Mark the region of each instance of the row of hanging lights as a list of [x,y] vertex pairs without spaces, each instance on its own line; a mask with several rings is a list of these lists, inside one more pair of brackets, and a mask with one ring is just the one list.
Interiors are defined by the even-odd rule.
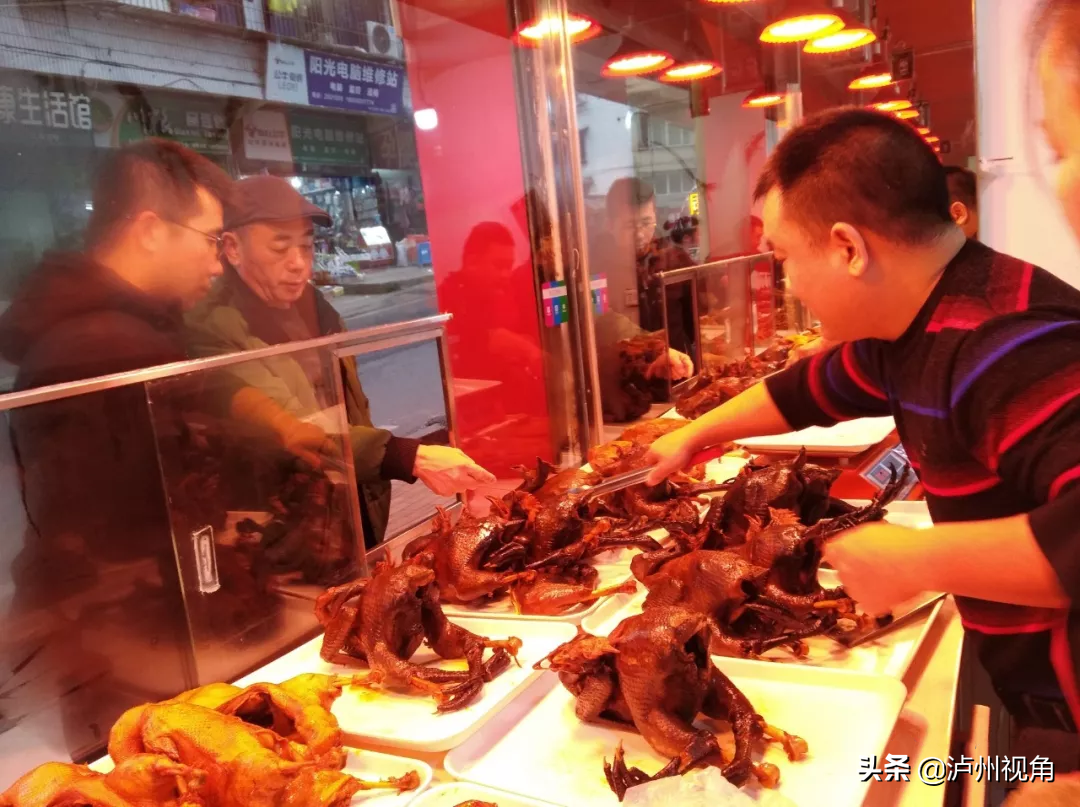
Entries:
[[[760,41],[772,44],[804,43],[803,52],[810,54],[836,53],[867,46],[879,39],[874,31],[841,9],[828,7],[823,0],[787,0],[780,13],[765,26],[760,35]],[[618,50],[607,61],[602,69],[602,75],[612,78],[653,75],[662,82],[679,83],[711,77],[722,72],[722,65],[708,58],[695,58],[679,63],[666,51],[644,47],[625,37]],[[532,20],[522,25],[514,35],[519,44],[534,45],[564,32],[573,45],[601,35],[603,27],[585,15],[569,14],[565,18],[549,17]],[[896,84],[890,67],[880,56],[852,79],[847,88],[853,91],[880,89]],[[897,97],[876,99],[870,106],[884,112],[890,112],[902,120],[913,120],[919,117],[910,100]],[[741,104],[747,108],[765,108],[782,104],[786,96],[768,84],[750,93]],[[730,5],[752,2],[754,0],[704,0],[713,4]],[[937,140],[927,140],[933,145]]]

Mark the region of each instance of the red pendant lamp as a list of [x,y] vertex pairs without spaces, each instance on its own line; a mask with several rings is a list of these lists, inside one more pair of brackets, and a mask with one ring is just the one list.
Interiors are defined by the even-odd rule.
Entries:
[[879,111],[897,113],[904,111],[910,110],[913,106],[911,101],[903,98],[894,98],[894,99],[878,101],[871,104],[871,106]]
[[836,32],[844,27],[844,22],[837,12],[822,2],[811,0],[789,0],[781,9],[777,17],[768,22],[759,37],[760,41],[772,44],[799,42],[823,37]]
[[675,64],[662,72],[658,77],[660,81],[668,83],[679,83],[702,79],[717,75],[722,72],[722,66],[713,60],[701,59]]
[[874,31],[848,13],[838,10],[837,14],[843,22],[843,28],[828,34],[814,37],[808,41],[803,51],[809,54],[822,54],[842,52],[866,46],[876,41],[878,37]]
[[666,51],[651,48],[647,48],[628,38],[624,37],[623,41],[616,53],[606,62],[601,72],[605,77],[616,78],[646,75],[658,72],[672,66],[676,60]]
[[848,88],[854,91],[881,88],[895,83],[891,71],[891,67],[882,60],[877,60],[865,68],[849,83]]
[[786,95],[764,85],[746,96],[741,104],[743,108],[766,108],[780,105],[784,103]]
[[571,43],[576,44],[598,36],[604,30],[595,20],[583,15],[571,13],[563,19],[555,15],[533,18],[519,26],[515,33],[514,39],[519,45],[536,46],[542,42],[559,36],[564,30]]

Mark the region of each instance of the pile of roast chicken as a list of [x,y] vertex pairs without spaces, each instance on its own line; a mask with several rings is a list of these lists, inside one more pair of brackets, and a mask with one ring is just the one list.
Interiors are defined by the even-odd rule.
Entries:
[[819,337],[819,331],[813,329],[776,339],[772,344],[759,354],[735,360],[725,359],[723,354],[727,346],[723,339],[702,345],[704,368],[682,391],[676,403],[676,411],[685,418],[695,419],[733,398],[765,377],[786,367],[791,351]]
[[256,684],[243,688],[225,684],[213,684],[186,692],[169,700],[134,707],[121,716],[110,731],[108,750],[115,767],[107,773],[95,772],[86,766],[55,762],[41,765],[19,779],[0,796],[1,807],[225,807],[345,807],[359,791],[377,789],[402,792],[419,787],[419,774],[413,770],[400,777],[369,781],[344,772],[348,754],[342,744],[342,733],[330,708],[345,686],[353,685],[350,677],[304,674],[278,685]]
[[[523,614],[557,614],[612,593],[647,588],[642,613],[624,619],[606,638],[582,632],[534,666],[553,671],[574,698],[578,719],[619,724],[640,734],[669,763],[652,775],[626,764],[621,745],[603,769],[608,783],[621,800],[628,788],[710,763],[732,782],[776,786],[780,770],[752,758],[761,743],[779,743],[793,762],[806,755],[806,742],[769,724],[712,660],[713,655],[755,657],[780,646],[804,655],[808,636],[835,637],[869,623],[842,589],[825,589],[817,581],[823,546],[829,535],[881,516],[905,480],[893,480],[870,505],[857,509],[829,495],[838,473],[809,463],[804,455],[765,466],[748,465],[730,482],[710,483],[699,466],[654,488],[640,485],[595,498],[587,490],[608,477],[642,467],[651,442],[685,425],[686,421],[661,419],[630,427],[616,440],[591,451],[589,469],[559,471],[544,463],[524,472],[523,485],[492,503],[487,515],[465,514],[454,524],[445,512],[435,519],[430,532],[406,546],[400,562],[384,561],[365,579],[330,588],[316,601],[316,615],[325,629],[321,653],[326,662],[357,669],[351,676],[302,675],[278,685],[208,685],[163,702],[135,707],[121,716],[110,733],[109,753],[116,767],[106,774],[68,763],[47,763],[24,776],[0,797],[0,807],[139,807],[150,804],[184,807],[342,807],[361,789],[409,790],[419,785],[417,775],[371,782],[346,774],[340,727],[329,710],[344,686],[404,688],[433,698],[438,712],[452,712],[474,703],[485,685],[517,663],[520,639],[481,637],[448,620],[441,603],[475,604],[507,596]],[[629,547],[641,550],[630,562],[631,580],[597,589],[596,555]],[[424,642],[442,659],[464,659],[467,668],[443,669],[411,660]],[[700,716],[731,724],[733,749],[698,722]]]
[[[652,777],[626,765],[620,748],[604,771],[620,800],[629,787],[709,763],[719,764],[728,780],[740,784],[752,776],[765,785],[776,785],[780,772],[772,765],[754,763],[751,756],[759,741],[781,742],[792,761],[806,754],[805,742],[767,724],[736,686],[711,662],[711,655],[755,657],[780,646],[805,656],[808,636],[842,636],[869,623],[840,588],[824,589],[817,580],[825,539],[842,530],[881,517],[904,480],[894,480],[871,504],[858,509],[829,495],[839,472],[808,464],[805,455],[764,466],[747,465],[732,482],[709,484],[700,466],[653,489],[640,485],[593,499],[587,489],[610,476],[642,467],[652,441],[685,425],[685,420],[660,419],[637,425],[590,453],[590,470],[557,471],[545,464],[524,472],[524,484],[492,504],[487,516],[465,513],[455,525],[441,512],[429,532],[404,548],[401,563],[382,563],[368,579],[327,590],[316,609],[324,628],[323,657],[327,662],[367,668],[370,682],[410,687],[434,696],[439,711],[454,711],[473,702],[487,682],[515,663],[520,640],[479,637],[448,621],[440,607],[443,601],[469,605],[508,595],[522,613],[555,614],[614,592],[632,592],[640,582],[648,591],[641,614],[625,619],[607,638],[581,633],[536,666],[552,670],[575,697],[577,716],[584,721],[614,721],[637,731],[671,762]],[[597,570],[588,560],[610,549],[641,548],[630,564],[633,579],[606,589],[596,588]],[[465,658],[468,670],[444,670],[416,664],[410,659],[423,640],[443,659]],[[699,714],[731,723],[735,750],[727,756],[712,733],[693,726]],[[666,529],[664,544],[647,533]],[[726,495],[706,500],[702,495],[723,490]]]

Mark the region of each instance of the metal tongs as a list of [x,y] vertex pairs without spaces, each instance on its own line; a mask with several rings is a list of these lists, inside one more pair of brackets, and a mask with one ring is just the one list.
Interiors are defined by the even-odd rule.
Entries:
[[878,626],[868,632],[854,635],[834,637],[840,644],[849,649],[876,639],[882,635],[909,623],[948,595],[944,593],[931,593],[913,602],[900,614],[890,615],[887,621],[880,617]]
[[[567,492],[571,495],[583,495],[589,499],[597,497],[643,483],[656,466],[649,466],[612,477],[594,486],[572,488]],[[723,456],[729,449],[719,446],[698,452],[691,457],[687,467],[703,464]]]

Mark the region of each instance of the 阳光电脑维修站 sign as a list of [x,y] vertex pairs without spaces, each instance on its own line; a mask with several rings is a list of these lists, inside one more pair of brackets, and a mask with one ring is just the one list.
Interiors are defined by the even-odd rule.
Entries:
[[403,112],[404,69],[400,67],[315,51],[280,42],[269,42],[267,51],[266,100],[352,111],[395,115]]

